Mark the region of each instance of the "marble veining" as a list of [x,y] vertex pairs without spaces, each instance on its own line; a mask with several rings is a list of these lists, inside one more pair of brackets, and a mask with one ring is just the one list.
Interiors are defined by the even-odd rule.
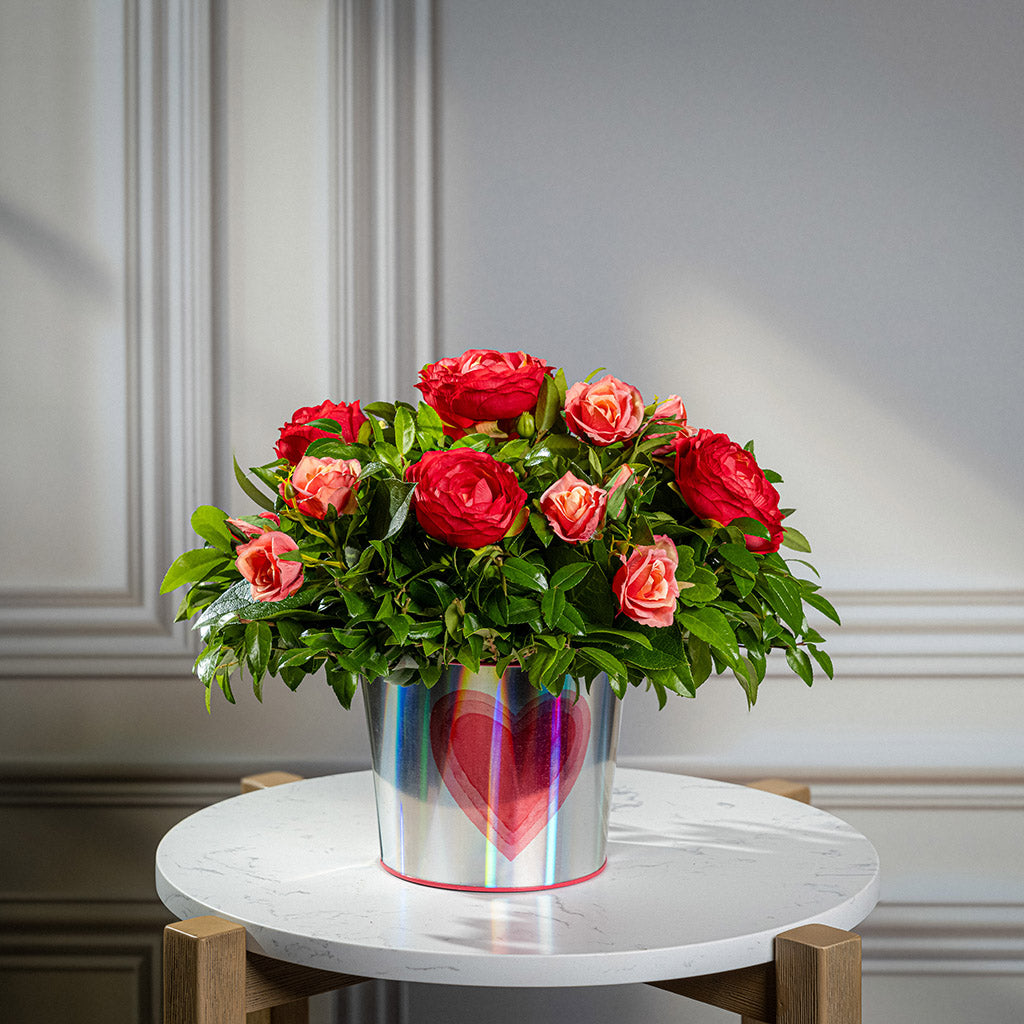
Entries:
[[247,794],[210,806],[175,825],[159,845],[156,864],[157,891],[168,909],[181,918],[211,913],[246,924],[251,949],[296,963],[379,978],[473,985],[562,986],[621,984],[715,972],[770,960],[774,934],[813,921],[851,929],[861,922],[877,902],[879,864],[871,843],[842,820],[818,809],[745,787],[665,773],[618,769],[610,820],[608,866],[598,877],[574,886],[543,892],[480,894],[431,889],[394,878],[380,867],[372,780],[369,772],[317,778]]

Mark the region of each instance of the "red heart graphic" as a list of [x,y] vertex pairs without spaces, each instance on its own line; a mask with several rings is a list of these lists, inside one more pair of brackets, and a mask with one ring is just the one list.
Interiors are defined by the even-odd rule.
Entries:
[[436,703],[430,715],[431,750],[446,785],[463,812],[508,860],[513,859],[533,840],[568,796],[580,773],[590,734],[590,712],[584,699],[535,697],[514,716],[497,698],[478,691],[449,692]]

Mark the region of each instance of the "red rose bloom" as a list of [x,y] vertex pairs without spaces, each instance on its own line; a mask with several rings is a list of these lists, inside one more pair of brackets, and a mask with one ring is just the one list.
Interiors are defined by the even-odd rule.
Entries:
[[[310,443],[314,440],[325,437],[339,438],[349,443],[356,442],[359,428],[368,418],[361,412],[359,400],[352,403],[334,403],[326,400],[317,407],[306,407],[296,410],[290,421],[280,428],[280,437],[275,447],[278,457],[285,459],[294,467],[304,455]],[[306,425],[316,419],[332,419],[341,425],[341,435]]]
[[542,380],[552,369],[547,363],[523,352],[502,353],[492,350],[469,350],[459,357],[442,359],[421,369],[417,388],[423,393],[424,399],[441,417],[447,434],[456,438],[465,435],[476,423],[514,419],[536,406]]
[[487,454],[463,447],[444,451],[429,451],[416,463],[407,469],[406,478],[418,484],[411,503],[418,521],[428,534],[456,547],[475,548],[498,542],[507,534],[525,507],[527,496],[510,467]]
[[694,436],[678,435],[674,442],[676,482],[684,500],[693,513],[701,518],[714,520],[725,525],[740,517],[756,519],[768,528],[770,539],[745,534],[747,548],[752,551],[773,552],[779,549],[783,536],[782,519],[779,508],[779,495],[757,464],[755,457],[725,435],[702,429]]

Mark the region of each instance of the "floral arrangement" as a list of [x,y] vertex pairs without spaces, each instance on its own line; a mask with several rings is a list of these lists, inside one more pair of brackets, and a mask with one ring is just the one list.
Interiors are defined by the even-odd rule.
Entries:
[[779,547],[810,551],[804,536],[783,522],[792,510],[779,508],[778,474],[759,468],[751,443],[742,447],[723,434],[693,427],[678,395],[646,404],[637,388],[611,375],[567,385],[563,372],[526,353],[474,350],[427,365],[419,374],[420,403],[331,403],[298,410],[281,429],[274,461],[235,476],[260,513],[237,518],[209,505],[196,509],[191,523],[206,545],[179,556],[166,573],[162,593],[190,583],[177,620],[193,618],[205,645],[195,665],[209,704],[214,683],[233,702],[230,677],[246,669],[259,698],[267,673],[295,689],[308,674],[322,670],[341,703],[348,708],[361,676],[432,686],[449,664],[523,665],[532,684],[558,694],[569,678],[587,685],[602,671],[620,698],[630,686],[648,685],[663,706],[669,691],[690,697],[712,673],[732,672],[753,704],[772,648],[783,651],[791,669],[810,686],[815,662],[831,678],[832,667],[820,634],[806,622],[805,605],[840,621],[815,582],[795,576]]

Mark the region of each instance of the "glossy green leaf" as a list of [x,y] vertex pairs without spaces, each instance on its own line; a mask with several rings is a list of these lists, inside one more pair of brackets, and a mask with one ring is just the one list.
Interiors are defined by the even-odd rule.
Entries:
[[536,425],[538,432],[551,431],[562,408],[557,385],[551,377],[545,376],[542,381],[535,413]]
[[272,640],[270,626],[264,621],[251,621],[246,626],[244,637],[245,659],[254,680],[254,684],[257,688],[257,697],[262,698],[258,688],[259,682],[267,671],[271,652]]
[[396,408],[394,424],[396,444],[399,452],[404,456],[410,452],[416,442],[416,423],[413,413],[404,406],[400,406]]
[[807,652],[799,648],[791,647],[786,649],[786,659],[790,667],[808,686],[812,685],[813,679],[813,668]]
[[840,618],[838,613],[831,603],[820,594],[820,593],[803,593],[803,601],[823,614],[837,624],[840,624]]
[[561,588],[565,590],[571,590],[584,580],[590,571],[591,566],[589,562],[571,562],[561,567],[554,572],[549,585],[553,588]]
[[268,511],[274,511],[276,507],[275,501],[257,488],[248,478],[238,464],[236,459],[233,459],[234,472],[237,483],[246,495],[259,506]]
[[784,525],[782,545],[790,549],[806,553],[810,552],[811,548],[809,543],[802,533],[794,528]]
[[731,658],[738,658],[739,650],[737,641],[731,626],[723,613],[711,607],[703,607],[690,610],[677,611],[677,619],[684,628]]
[[192,514],[190,521],[193,530],[212,546],[229,555],[233,553],[234,538],[226,524],[227,513],[217,507],[209,505],[200,505]]
[[508,581],[517,586],[537,592],[542,592],[548,589],[548,582],[543,570],[522,558],[511,557],[505,559],[502,564],[502,571]]
[[176,559],[167,570],[160,587],[160,594],[169,593],[185,583],[203,581],[230,565],[232,560],[219,551],[208,548],[202,548],[185,552]]

